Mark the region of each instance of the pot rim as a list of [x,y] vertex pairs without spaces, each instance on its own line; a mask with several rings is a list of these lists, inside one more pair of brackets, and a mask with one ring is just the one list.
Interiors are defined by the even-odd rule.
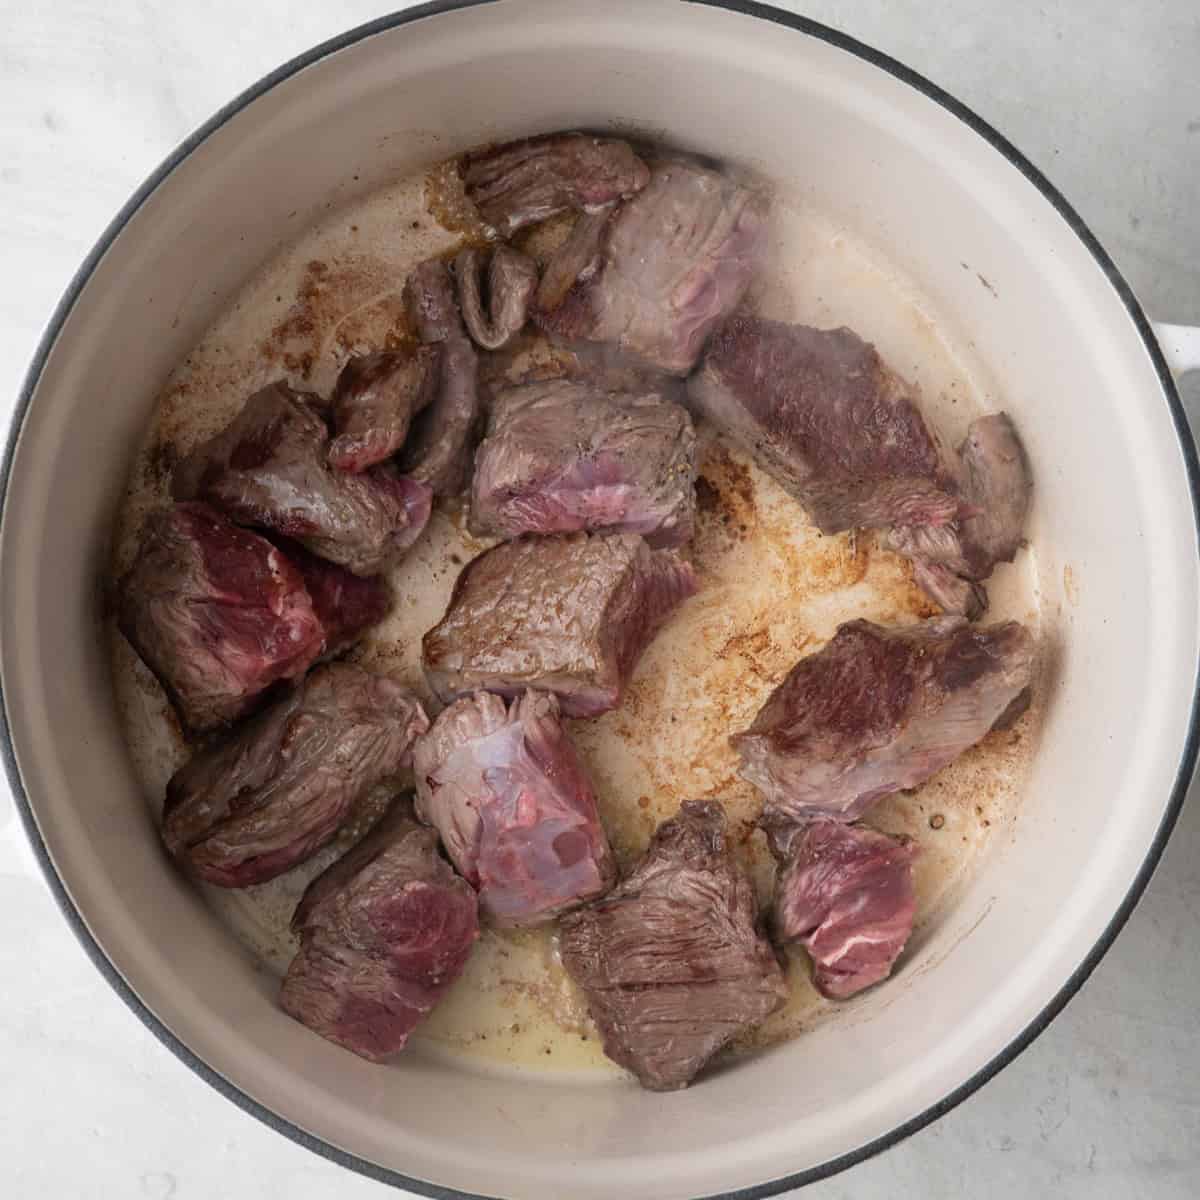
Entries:
[[[771,22],[845,51],[907,84],[955,116],[1019,170],[1059,214],[1093,257],[1125,308],[1157,374],[1182,450],[1200,556],[1200,463],[1175,381],[1148,319],[1126,280],[1085,222],[1055,186],[1011,142],[969,108],[915,70],[860,41],[816,21],[755,0],[679,0]],[[819,1165],[746,1188],[707,1195],[696,1200],[759,1200],[832,1176],[894,1146],[952,1110],[1015,1059],[1047,1028],[1108,952],[1149,883],[1182,808],[1200,749],[1200,667],[1198,663],[1186,736],[1165,812],[1135,879],[1099,939],[1041,1012],[998,1054],[938,1102],[862,1146]],[[90,933],[49,856],[18,769],[8,717],[8,702],[0,681],[0,750],[19,817],[41,870],[62,913],[93,964],[148,1030],[189,1068],[239,1108],[308,1150],[376,1181],[440,1200],[495,1200],[488,1197],[413,1178],[340,1149],[274,1113],[205,1063],[144,1005]],[[220,127],[278,84],[323,59],[372,36],[425,18],[497,2],[493,0],[433,0],[372,20],[321,43],[273,70],[216,112],[176,147],[136,190],[105,229],[73,277],[44,330],[19,393],[0,466],[0,527],[3,522],[13,459],[23,424],[49,355],[76,302],[104,254],[147,199],[169,175]]]

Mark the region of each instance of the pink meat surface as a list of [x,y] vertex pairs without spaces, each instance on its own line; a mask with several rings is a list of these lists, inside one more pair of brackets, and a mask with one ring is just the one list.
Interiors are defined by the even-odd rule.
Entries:
[[155,514],[148,520],[136,560],[118,587],[118,622],[126,638],[162,683],[189,729],[202,732],[246,714],[273,683],[300,677],[322,652],[328,636],[300,570],[281,550],[253,532],[238,528],[206,504],[186,502]]
[[556,533],[583,530],[639,533],[654,547],[678,547],[692,535],[695,500],[695,433],[687,411],[658,390],[619,394],[583,383],[562,379],[529,383],[500,392],[490,409],[488,434],[477,451],[471,498],[471,531],[510,537],[523,533]]
[[821,651],[803,658],[772,693],[749,728],[732,739],[742,759],[741,774],[765,795],[763,823],[778,849],[808,820],[824,816],[850,821],[863,815],[882,796],[923,783],[986,735],[1032,682],[1036,645],[1031,633],[1015,621],[980,628],[959,617],[939,617],[903,627],[885,627],[863,620],[844,623]]
[[764,246],[767,228],[767,203],[762,196],[716,171],[688,161],[662,160],[653,164],[648,184],[636,196],[620,205],[603,230],[603,248],[598,269],[583,273],[556,308],[538,310],[534,318],[545,331],[565,339],[608,343],[634,359],[675,375],[687,375],[696,362],[710,333],[743,299]]
[[414,1028],[424,1019],[461,972],[479,933],[474,892],[438,854],[436,833],[414,822],[408,802],[399,802],[369,835],[309,885],[292,920],[302,944],[284,979],[279,1002],[288,1013],[325,1038],[369,1060],[381,1062],[402,1050]]
[[917,852],[914,844],[864,827],[819,819],[806,827],[792,845],[790,856],[781,869],[774,906],[774,926],[778,941],[802,943],[812,959],[814,984],[825,996],[844,999],[886,978],[911,934],[916,907],[912,865]]
[[539,924],[608,890],[615,876],[613,857],[597,811],[595,797],[574,746],[561,724],[557,700],[547,693],[527,692],[509,703],[487,692],[461,698],[444,710],[413,750],[420,817],[438,828],[448,853],[462,874],[478,888],[481,908],[499,925]]

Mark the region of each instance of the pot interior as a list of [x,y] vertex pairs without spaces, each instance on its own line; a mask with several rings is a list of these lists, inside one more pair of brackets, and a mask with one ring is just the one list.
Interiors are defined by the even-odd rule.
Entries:
[[[947,109],[877,66],[816,36],[720,9],[671,3],[539,4],[506,0],[381,30],[303,68],[233,113],[184,157],[129,217],[88,278],[48,354],[17,447],[1,531],[3,689],[21,778],[54,866],[94,940],[147,1008],[185,1047],[249,1098],[335,1147],[419,1181],[494,1196],[573,1197],[687,1197],[734,1190],[817,1168],[895,1130],[970,1080],[1031,1024],[1091,952],[1134,883],[1164,821],[1187,736],[1197,654],[1196,539],[1183,454],[1154,364],[1124,305],[1092,254],[1026,175]],[[314,1038],[274,1006],[275,977],[237,943],[162,855],[113,704],[102,609],[113,522],[154,401],[170,373],[256,268],[311,225],[379,186],[478,143],[565,127],[620,130],[721,158],[776,182],[781,192],[882,253],[926,295],[951,341],[970,347],[987,407],[1009,410],[1025,438],[1036,480],[1030,587],[1051,662],[1042,733],[1015,817],[992,835],[985,859],[914,945],[901,976],[809,1030],[668,1097],[642,1093],[624,1080],[452,1059],[421,1047],[378,1069]]]

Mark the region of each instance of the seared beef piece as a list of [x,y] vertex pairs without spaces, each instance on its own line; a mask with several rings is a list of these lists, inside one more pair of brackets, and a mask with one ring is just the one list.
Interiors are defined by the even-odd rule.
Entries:
[[321,657],[334,657],[355,644],[366,630],[386,617],[391,603],[390,590],[384,576],[358,576],[312,553],[296,542],[273,535],[272,540],[300,572],[312,602],[313,609],[324,630],[324,644],[321,651]]
[[291,922],[302,943],[281,984],[280,1003],[286,1012],[322,1036],[371,1061],[382,1061],[403,1049],[410,1035],[462,972],[478,934],[475,894],[438,853],[436,833],[412,820],[411,805],[406,800],[397,803],[370,833],[308,886]]
[[919,785],[981,739],[1031,681],[1035,646],[1030,633],[1015,621],[979,629],[959,617],[939,617],[903,627],[885,628],[862,619],[845,623],[822,650],[801,660],[774,691],[749,728],[732,739],[742,758],[741,775],[763,792],[766,802],[762,821],[776,848],[785,855],[799,825],[819,815],[855,821],[881,796]]
[[300,677],[325,648],[329,633],[297,567],[277,548],[258,535],[235,526],[206,504],[186,503],[153,514],[147,521],[138,555],[118,587],[118,623],[123,634],[161,682],[186,725],[194,731],[204,731],[247,713],[263,691],[278,681]]
[[585,281],[599,269],[604,238],[609,220],[616,207],[614,203],[580,214],[566,240],[551,256],[544,268],[535,297],[536,308],[549,313],[560,305],[577,281]]
[[958,453],[961,466],[963,495],[974,512],[961,522],[961,542],[968,575],[973,579],[985,579],[996,563],[1012,561],[1021,544],[1032,493],[1032,478],[1027,457],[1014,425],[1006,413],[1000,412],[974,420]]
[[331,663],[313,671],[299,688],[239,728],[228,740],[199,751],[168,783],[162,836],[170,852],[199,877],[218,886],[239,887],[267,881],[303,861],[331,839],[353,808],[373,787],[410,765],[412,741],[428,729],[428,720],[418,700],[397,682],[346,663]]
[[530,257],[508,246],[499,245],[492,253],[487,270],[488,277],[486,311],[480,280],[482,265],[480,252],[474,248],[463,249],[455,259],[454,268],[463,320],[474,342],[486,350],[497,350],[505,346],[525,325],[531,301],[538,284],[537,266]]
[[568,717],[594,716],[614,708],[644,648],[677,605],[696,591],[692,568],[672,551],[651,551],[639,536],[622,534],[604,537],[573,534],[548,537],[525,537],[496,546],[475,558],[459,575],[445,617],[423,638],[423,665],[432,689],[445,701],[481,689],[512,697],[528,687],[555,693]]
[[890,536],[889,545],[912,558],[918,583],[948,611],[961,612],[974,618],[987,607],[987,597],[979,582],[987,578],[997,563],[1012,561],[1020,545],[1032,494],[1032,478],[1025,452],[1011,419],[1004,413],[995,413],[973,421],[958,452],[958,471],[965,515],[953,525],[931,528],[916,527],[898,528]]
[[476,453],[469,524],[473,533],[511,537],[524,532],[548,533],[593,530],[641,533],[652,546],[676,546],[690,539],[694,515],[695,437],[688,411],[651,390],[637,394],[610,394],[596,387],[563,379],[528,384],[501,392],[492,405],[487,436]]
[[621,205],[606,228],[602,265],[575,285],[556,309],[537,311],[535,320],[546,332],[568,339],[613,343],[623,353],[671,374],[686,375],[695,364],[712,329],[738,306],[746,291],[765,239],[767,206],[764,198],[720,173],[691,163],[671,160],[654,164],[649,184],[631,200]]
[[440,370],[440,347],[422,346],[415,349],[378,352],[351,358],[341,372],[332,399],[336,435],[329,449],[329,462],[338,469],[358,473],[391,457],[404,445],[412,418],[430,404],[436,393]]
[[405,283],[403,297],[407,313],[421,342],[427,344],[452,342],[457,339],[467,340],[455,293],[454,281],[450,268],[444,259],[435,257],[423,261],[414,268]]
[[1032,487],[1027,462],[1011,421],[1002,413],[974,421],[956,460],[948,457],[923,420],[911,390],[882,361],[874,348],[848,329],[820,330],[744,316],[731,319],[712,339],[701,370],[688,383],[694,407],[753,454],[801,502],[824,534],[860,527],[892,528],[888,544],[913,560],[917,582],[947,611],[976,617],[986,606],[986,594],[979,585],[997,562],[1010,560],[1019,545]]
[[701,369],[689,383],[689,395],[700,412],[755,456],[803,505],[823,534],[832,534],[858,527],[947,524],[959,516],[960,502],[951,469],[906,385],[886,367],[873,347],[846,328],[824,330],[741,316],[726,323],[712,338]]
[[478,362],[476,352],[466,332],[454,294],[454,282],[445,262],[435,258],[421,263],[409,276],[404,293],[407,308],[423,344],[441,344],[441,367],[434,401],[416,420],[399,462],[404,473],[428,485],[436,496],[457,495],[466,486],[471,454],[480,423],[481,411],[477,382]]
[[379,468],[355,476],[332,468],[327,461],[329,436],[323,403],[315,395],[297,392],[279,381],[252,395],[232,422],[223,430],[193,450],[177,467],[172,483],[176,499],[205,499],[241,524],[256,525],[297,540],[315,553],[361,575],[374,575],[390,565],[418,538],[430,515],[431,493],[423,483],[395,476]]
[[499,926],[537,925],[609,890],[616,868],[588,778],[560,718],[558,701],[547,693],[529,691],[509,703],[484,691],[458,700],[444,710],[414,748],[418,816],[436,827],[455,866],[478,890],[481,909]]
[[592,1017],[600,1028],[606,1055],[635,1074],[644,1088],[670,1091],[687,1085],[707,1061],[735,1036],[769,1016],[788,995],[783,975],[769,944],[758,932],[755,893],[750,878],[734,861],[725,843],[725,815],[719,802],[686,801],[678,816],[659,826],[643,859],[609,896],[561,918],[560,948],[564,967],[585,992]]
[[465,155],[459,168],[468,198],[475,204],[483,221],[504,239],[520,229],[571,208],[591,209],[634,194],[646,185],[649,171],[625,141],[582,134],[558,133],[508,143],[489,150]]
[[774,904],[773,929],[779,942],[800,942],[812,957],[814,985],[828,998],[844,999],[886,978],[911,933],[916,907],[912,864],[918,850],[910,840],[894,838],[865,827],[819,819],[804,827],[792,844],[790,856],[781,867]]

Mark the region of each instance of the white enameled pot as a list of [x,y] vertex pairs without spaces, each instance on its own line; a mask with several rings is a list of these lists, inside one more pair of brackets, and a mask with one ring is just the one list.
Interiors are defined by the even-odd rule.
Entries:
[[[1105,252],[1059,195],[1014,149],[959,104],[903,67],[838,34],[761,5],[732,3],[503,0],[425,5],[352,32],[291,62],[224,109],[155,173],[109,227],[60,304],[29,374],[4,464],[0,564],[0,657],[6,761],[30,838],[66,916],[102,971],[154,1033],[233,1101],[321,1153],[413,1191],[554,1200],[663,1200],[719,1194],[766,1195],[845,1166],[941,1114],[1017,1054],[1051,1019],[1107,949],[1148,880],[1182,801],[1195,756],[1198,641],[1197,466],[1170,370],[1200,361],[1197,331],[1164,326],[1162,344]],[[256,969],[167,862],[141,802],[111,698],[98,601],[113,513],[149,409],[165,377],[240,283],[305,220],[388,179],[479,142],[567,127],[638,129],[794,183],[811,203],[881,247],[968,333],[1026,439],[1038,484],[1033,526],[1043,613],[1055,650],[1054,692],[1020,816],[951,909],[924,937],[896,985],[871,993],[850,1020],[829,1024],[666,1097],[612,1082],[449,1066],[416,1050],[384,1070],[317,1041],[274,1006],[274,981]]]

